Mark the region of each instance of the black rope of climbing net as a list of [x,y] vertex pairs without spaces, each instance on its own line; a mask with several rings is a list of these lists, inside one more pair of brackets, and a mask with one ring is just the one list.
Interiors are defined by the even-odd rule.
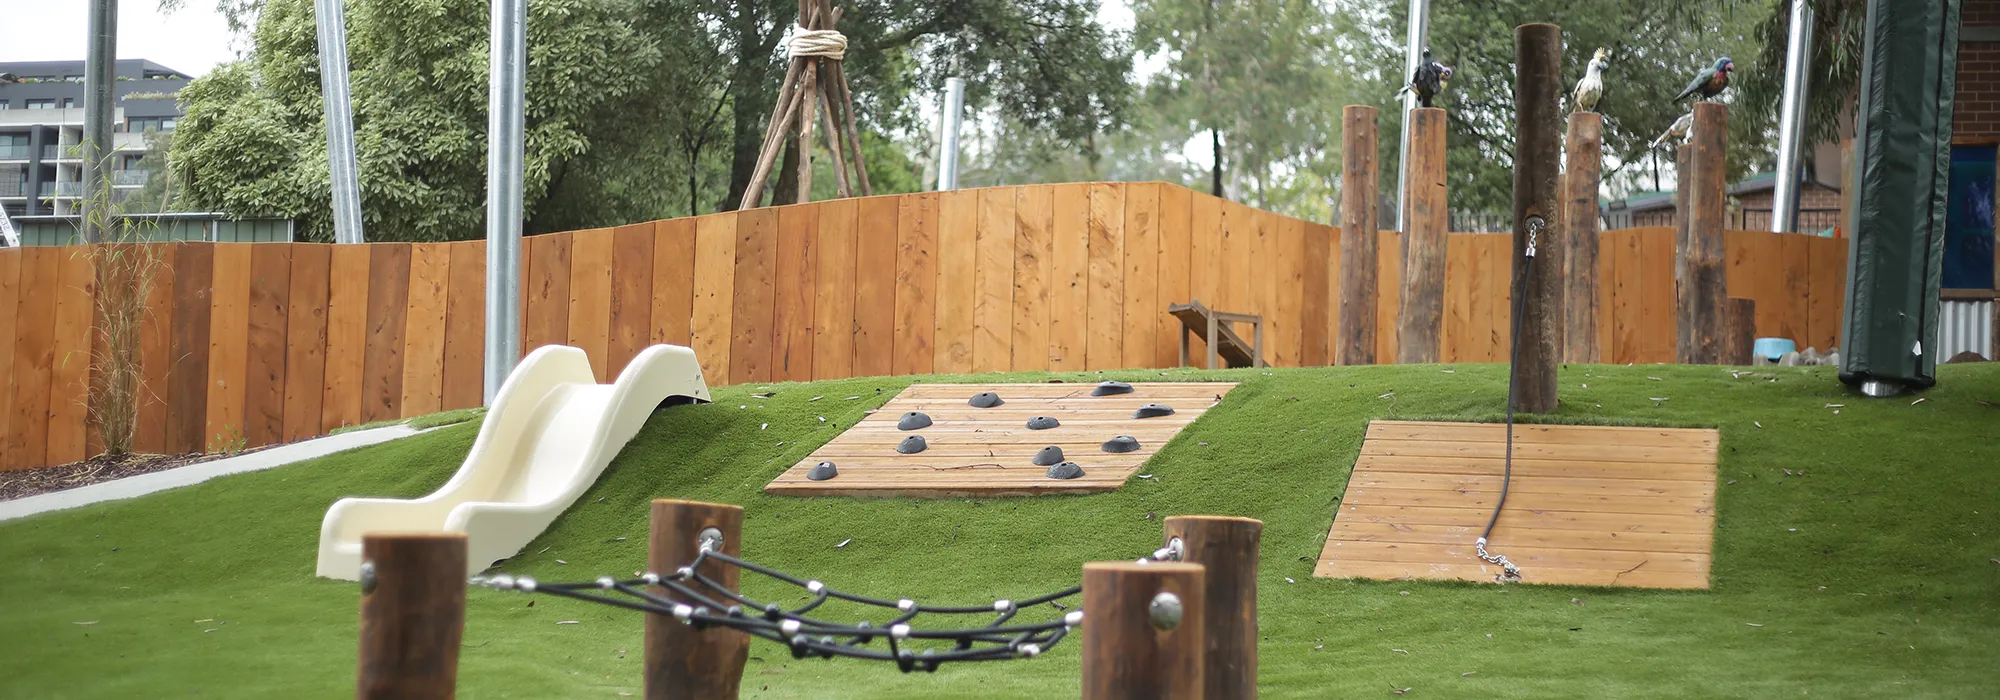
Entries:
[[[472,578],[473,584],[501,590],[548,593],[557,596],[672,617],[699,630],[721,626],[788,646],[794,658],[841,657],[894,662],[902,672],[933,671],[946,662],[1003,660],[1034,657],[1056,645],[1082,622],[1082,610],[1070,610],[1055,620],[1010,624],[1021,610],[1077,596],[1082,588],[1074,587],[1020,601],[1002,599],[986,606],[939,606],[919,604],[910,599],[887,600],[840,591],[815,580],[803,579],[704,547],[692,562],[668,574],[646,573],[623,581],[606,575],[588,583],[540,583],[530,577],[504,574]],[[707,563],[736,567],[804,589],[813,598],[799,607],[787,609],[777,603],[759,602],[726,587],[700,570]],[[866,621],[846,625],[813,618],[806,615],[832,599],[896,611],[894,616],[878,624]],[[909,623],[922,613],[942,615],[993,615],[983,626],[948,629],[917,629]],[[949,648],[911,648],[910,641],[953,642]],[[654,585],[680,598],[669,599],[646,589]],[[877,639],[886,640],[886,650],[866,646]],[[1163,549],[1153,559],[1171,551]]]

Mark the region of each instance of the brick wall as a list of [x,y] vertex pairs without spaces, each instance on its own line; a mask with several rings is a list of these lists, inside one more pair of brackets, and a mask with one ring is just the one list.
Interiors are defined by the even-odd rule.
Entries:
[[[1809,182],[1804,182],[1800,192],[1800,209],[1837,209],[1840,205],[1839,194],[1833,190],[1817,186]],[[1775,190],[1763,190],[1742,195],[1737,198],[1741,208],[1770,210]]]
[[[1954,114],[1954,137],[1961,139],[2000,139],[2000,43],[1980,42],[1964,42],[1959,47]],[[2000,0],[1967,0],[1961,10],[1961,29],[1980,27],[2000,27]]]
[[1961,27],[1986,26],[2000,26],[2000,0],[1966,0],[1961,7]]

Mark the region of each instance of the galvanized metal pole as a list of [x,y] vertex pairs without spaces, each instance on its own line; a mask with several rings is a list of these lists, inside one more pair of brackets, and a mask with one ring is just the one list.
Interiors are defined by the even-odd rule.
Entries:
[[365,239],[362,222],[347,55],[342,0],[316,0],[315,7],[323,107],[327,142],[333,222],[336,243],[363,243]]
[[1804,128],[1804,111],[1809,88],[1807,72],[1811,54],[1811,27],[1814,17],[1808,0],[1791,0],[1786,72],[1780,115],[1780,143],[1770,230],[1777,233],[1794,232],[1796,227]]
[[520,358],[521,246],[523,219],[523,195],[525,55],[525,0],[495,0],[491,1],[487,186],[487,260],[485,400],[490,405]]
[[965,80],[957,77],[946,78],[942,118],[943,135],[940,154],[937,191],[956,190],[959,165],[960,132],[962,123]]
[[[1402,124],[1399,153],[1398,181],[1395,206],[1389,208],[1389,221],[1384,224],[1384,228],[1390,230],[1403,230],[1401,211],[1408,193],[1407,168],[1403,166],[1409,159],[1411,126],[1409,113],[1421,105],[1414,91],[1404,93],[1401,120]],[[1422,58],[1422,53],[1428,41],[1428,20],[1429,0],[1410,0],[1407,40],[1407,56],[1402,78],[1406,83],[1415,72]]]
[[117,25],[117,2],[113,0],[91,0],[88,22],[88,45],[85,66],[85,118],[82,171],[81,235],[84,243],[104,242],[109,222],[111,155],[113,151],[112,128],[115,119],[113,89],[115,68]]

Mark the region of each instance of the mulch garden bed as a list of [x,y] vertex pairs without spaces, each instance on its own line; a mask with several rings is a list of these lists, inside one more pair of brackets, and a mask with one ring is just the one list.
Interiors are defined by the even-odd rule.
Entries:
[[177,455],[131,454],[117,457],[103,455],[79,462],[30,470],[0,471],[0,501],[8,500],[69,489],[121,478],[171,469],[234,455],[192,453]]

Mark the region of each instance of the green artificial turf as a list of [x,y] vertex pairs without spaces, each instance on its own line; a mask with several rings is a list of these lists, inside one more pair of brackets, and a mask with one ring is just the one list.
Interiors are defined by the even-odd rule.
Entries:
[[[1130,559],[1159,545],[1161,515],[1238,514],[1266,521],[1260,587],[1260,685],[1266,698],[1386,697],[1407,687],[1411,697],[1997,697],[2000,686],[2000,407],[2000,365],[1946,367],[1926,399],[1865,400],[1842,391],[1829,368],[1776,369],[1738,376],[1718,367],[1575,366],[1562,371],[1563,406],[1550,421],[1720,427],[1722,438],[1712,591],[1692,592],[1453,583],[1318,580],[1309,576],[1370,418],[1498,419],[1506,384],[1503,365],[1001,375],[1006,381],[1214,379],[1243,382],[1220,406],[1187,429],[1122,490],[1097,496],[929,500],[766,497],[763,484],[913,381],[909,377],[719,388],[716,403],[660,411],[585,497],[505,569],[554,581],[631,574],[644,563],[648,499],[679,497],[744,505],[746,556],[861,593],[970,605],[1074,585],[1083,561]],[[467,424],[308,463],[1,525],[0,697],[333,697],[351,694],[356,654],[356,585],[313,578],[315,545],[324,509],[342,495],[417,496],[438,487],[458,465],[479,427]],[[642,622],[637,614],[539,595],[473,590],[459,672],[461,698],[617,697],[638,693]],[[902,675],[882,662],[793,660],[785,648],[756,641],[744,678],[746,698],[1074,697],[1079,665],[1074,642],[1033,660],[948,666],[933,674]],[[750,595],[800,601],[798,592],[746,576]]]
[[449,410],[407,418],[390,419],[333,429],[331,433],[335,435],[351,432],[397,425],[404,425],[419,430],[458,424],[483,417],[485,410],[484,406]]

